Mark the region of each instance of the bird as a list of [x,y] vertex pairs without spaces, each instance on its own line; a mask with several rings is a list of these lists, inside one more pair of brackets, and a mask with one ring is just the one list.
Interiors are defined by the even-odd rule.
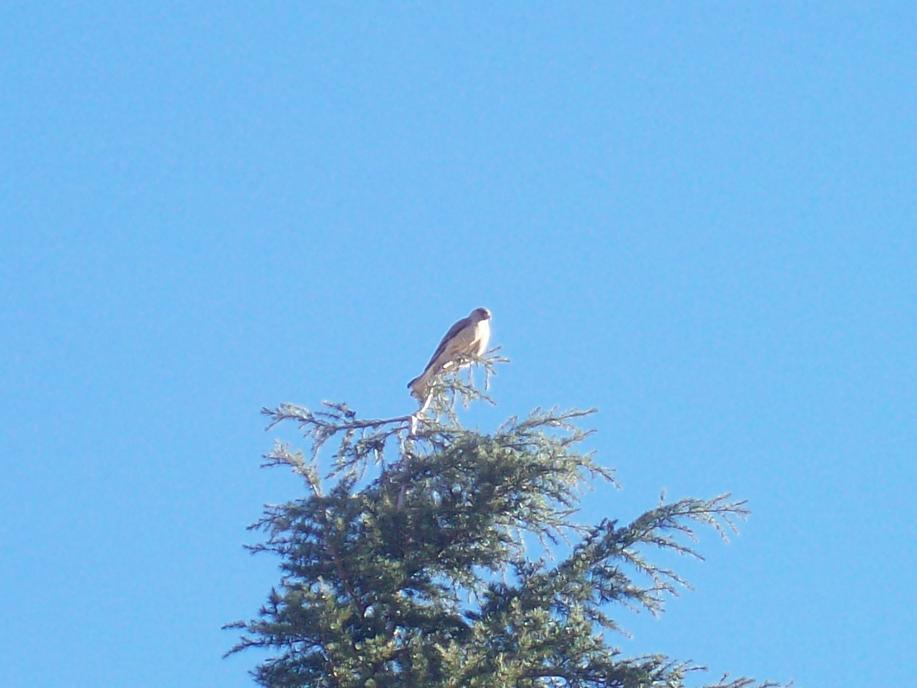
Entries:
[[423,404],[427,396],[433,379],[439,374],[471,357],[479,357],[486,351],[490,337],[490,326],[491,312],[486,308],[480,307],[475,309],[466,317],[454,323],[444,336],[421,374],[410,381],[407,386],[415,398]]

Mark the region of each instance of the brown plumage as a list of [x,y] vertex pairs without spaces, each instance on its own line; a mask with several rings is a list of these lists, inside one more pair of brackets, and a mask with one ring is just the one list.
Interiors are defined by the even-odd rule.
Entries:
[[451,368],[463,358],[482,355],[486,351],[490,337],[490,311],[485,308],[476,308],[468,316],[455,323],[443,337],[424,370],[420,375],[409,382],[408,386],[413,396],[423,403],[427,396],[431,382],[436,375]]

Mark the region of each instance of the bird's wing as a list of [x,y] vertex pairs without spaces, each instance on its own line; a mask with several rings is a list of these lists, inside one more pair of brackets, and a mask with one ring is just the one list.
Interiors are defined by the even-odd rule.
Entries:
[[438,358],[446,349],[450,341],[458,335],[462,330],[470,325],[470,318],[466,317],[456,322],[452,326],[443,337],[430,359],[423,372],[426,373]]

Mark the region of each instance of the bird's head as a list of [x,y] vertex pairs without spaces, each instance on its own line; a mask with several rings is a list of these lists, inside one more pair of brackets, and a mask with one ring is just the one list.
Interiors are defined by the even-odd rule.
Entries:
[[479,307],[472,311],[470,315],[470,318],[475,321],[480,321],[487,320],[491,319],[491,314],[488,309],[483,307]]

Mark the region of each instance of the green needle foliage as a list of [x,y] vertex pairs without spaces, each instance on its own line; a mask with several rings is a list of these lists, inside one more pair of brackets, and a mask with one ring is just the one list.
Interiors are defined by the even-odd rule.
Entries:
[[[625,658],[608,640],[617,626],[608,613],[618,604],[660,613],[665,598],[685,583],[677,574],[646,559],[646,551],[658,548],[699,557],[692,547],[694,526],[710,525],[725,537],[747,508],[727,495],[660,504],[627,524],[608,519],[587,527],[573,521],[583,483],[613,482],[613,476],[578,447],[586,434],[576,423],[592,411],[536,411],[524,419],[511,418],[491,435],[464,428],[456,415],[457,404],[489,399],[471,378],[454,373],[438,380],[424,414],[387,419],[362,419],[344,404],[325,403],[319,412],[288,404],[263,411],[275,423],[297,423],[309,443],[309,456],[278,442],[266,457],[266,465],[290,466],[306,483],[303,498],[267,508],[253,528],[264,532],[265,540],[249,549],[278,555],[283,576],[256,618],[228,625],[244,633],[229,654],[250,648],[266,648],[270,655],[253,672],[258,684],[275,688],[501,688],[570,687],[653,688],[684,686],[687,675],[703,668],[661,655]],[[712,687],[745,688],[752,680],[723,678]],[[500,358],[492,353],[479,361],[489,378]],[[330,453],[331,467],[321,476],[323,449]],[[536,559],[526,547],[543,553]]]

